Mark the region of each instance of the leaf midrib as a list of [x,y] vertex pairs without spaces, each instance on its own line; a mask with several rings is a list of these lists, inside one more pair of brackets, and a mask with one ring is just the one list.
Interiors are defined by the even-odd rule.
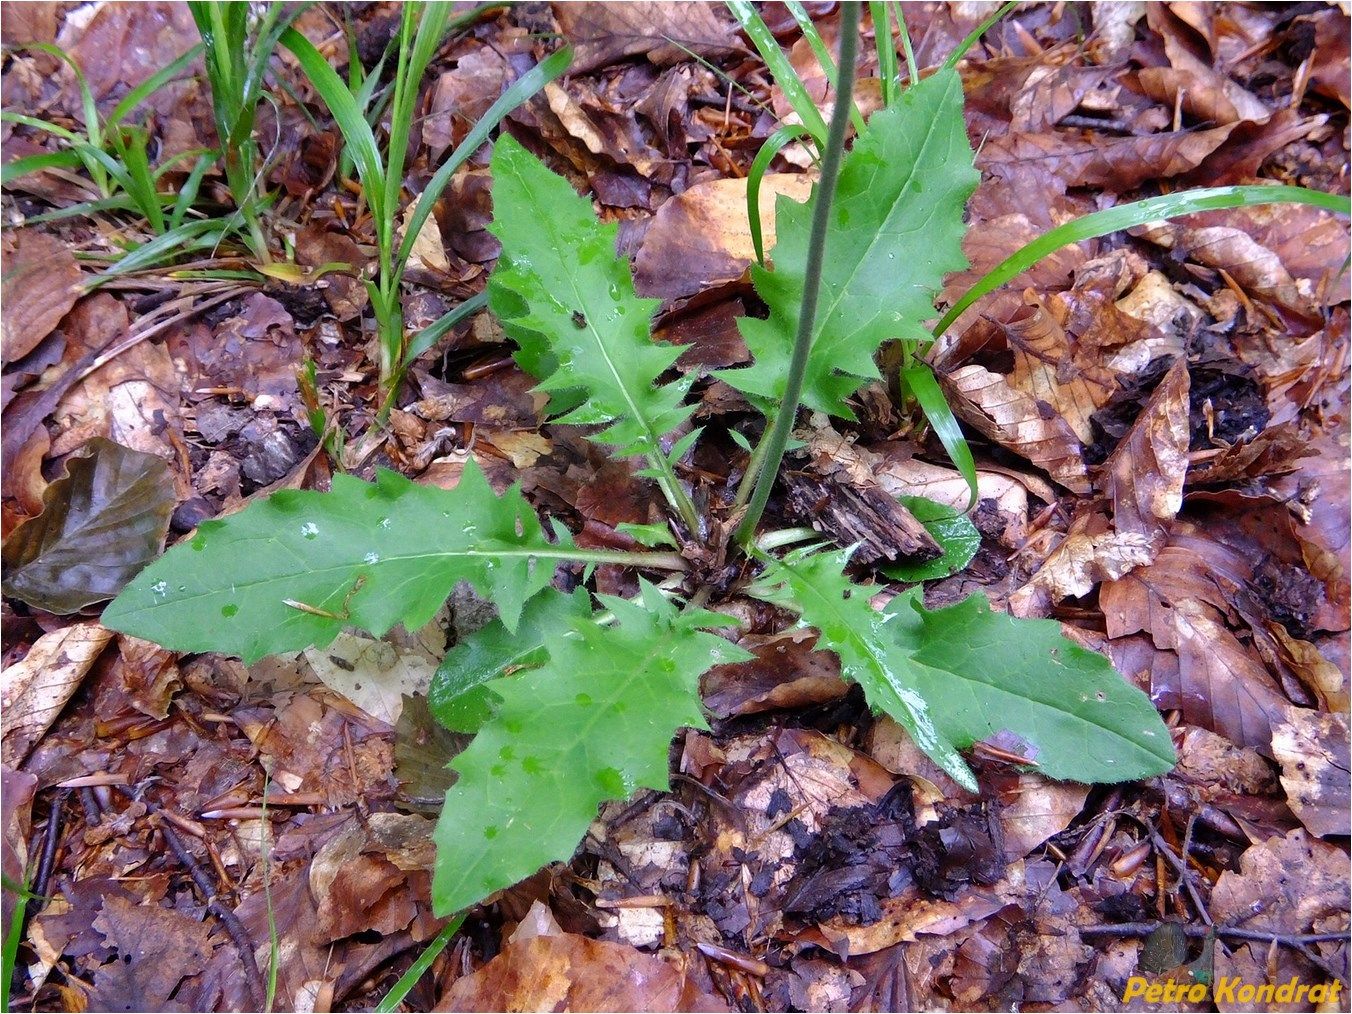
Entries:
[[[887,231],[880,227],[874,233],[867,247],[855,263],[828,310],[820,319],[820,325],[814,328],[814,345],[825,329],[827,322],[831,320],[840,304],[845,297],[863,264],[871,258],[875,249]],[[910,170],[905,182],[897,189],[897,198],[893,201],[883,224],[891,220],[898,207],[904,203],[902,197],[914,178],[933,138],[940,116],[932,116],[930,120],[924,141],[914,153]],[[857,330],[833,343],[829,343],[822,347],[828,350],[837,348],[853,337]],[[951,79],[939,100],[939,106],[947,96],[952,84]]]

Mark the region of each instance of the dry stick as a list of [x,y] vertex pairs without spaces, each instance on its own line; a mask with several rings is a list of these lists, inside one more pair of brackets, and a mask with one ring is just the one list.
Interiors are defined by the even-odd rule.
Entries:
[[221,922],[239,951],[246,975],[246,984],[253,1009],[263,1010],[265,997],[261,975],[254,955],[252,942],[247,931],[235,913],[219,901],[216,889],[209,876],[186,846],[176,830],[166,808],[148,799],[137,800],[133,793],[119,788],[119,792],[129,800],[142,802],[150,812],[160,816],[160,831],[167,845],[188,872],[195,885],[207,903],[208,910]]
[[43,849],[31,890],[32,893],[40,898],[46,895],[49,882],[54,865],[59,842],[62,819],[62,805],[64,793],[58,793],[52,800],[47,827],[44,832]]
[[843,155],[845,133],[851,106],[857,51],[860,3],[844,3],[841,8],[837,87],[813,214],[804,278],[801,310],[784,396],[774,423],[762,438],[753,455],[752,464],[760,460],[746,514],[736,532],[738,541],[744,546],[751,542],[775,481],[797,412],[814,335],[821,278],[831,208]]
[[[175,855],[188,870],[193,881],[208,903],[208,909],[221,921],[238,950],[245,968],[248,991],[255,1009],[262,1010],[264,1006],[264,996],[261,975],[254,956],[252,942],[247,931],[235,913],[220,902],[211,880],[192,854],[188,850],[170,821],[163,819],[160,826],[161,834]],[[162,807],[146,801],[148,806],[163,817]]]
[[[1197,926],[1173,923],[1189,938],[1204,938],[1211,934],[1234,939],[1287,946],[1297,951],[1332,978],[1340,978],[1345,974],[1306,946],[1313,943],[1348,940],[1348,931],[1307,934],[1293,934],[1219,926]],[[1125,937],[1148,936],[1167,923],[1156,921],[1082,926],[1077,928],[1082,935]]]

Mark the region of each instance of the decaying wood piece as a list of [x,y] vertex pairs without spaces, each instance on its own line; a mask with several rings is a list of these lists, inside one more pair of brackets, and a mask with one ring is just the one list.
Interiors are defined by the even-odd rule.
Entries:
[[786,469],[782,480],[786,490],[785,511],[791,518],[816,530],[842,546],[859,545],[852,559],[865,564],[897,560],[926,561],[942,556],[942,550],[925,529],[902,504],[871,480],[863,481],[837,470],[824,474],[812,463],[807,463],[805,471],[802,467]]

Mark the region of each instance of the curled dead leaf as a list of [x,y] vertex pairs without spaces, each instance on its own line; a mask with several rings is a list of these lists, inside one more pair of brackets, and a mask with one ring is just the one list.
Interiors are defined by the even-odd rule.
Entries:
[[0,294],[5,309],[0,324],[0,357],[6,363],[18,360],[30,352],[53,331],[81,295],[83,275],[69,245],[55,236],[33,230],[21,230],[13,235],[13,244],[6,242],[3,269],[3,290]]
[[3,544],[4,593],[40,608],[59,613],[70,613],[111,598],[160,553],[175,502],[173,477],[165,463],[155,456],[134,451],[98,437],[88,444],[89,455],[69,460],[66,475],[46,487],[43,513],[20,526]]
[[1188,463],[1189,438],[1189,376],[1186,363],[1180,358],[1170,369],[1145,404],[1135,422],[1104,465],[1104,491],[1112,503],[1114,528],[1121,534],[1141,536],[1153,542],[1162,541],[1166,528],[1181,508]]
[[564,933],[532,936],[509,942],[502,951],[480,970],[457,980],[433,1009],[437,1011],[483,1011],[532,1010],[618,1012],[672,1011],[726,1011],[724,1002],[700,989],[685,971],[657,957],[622,944]]
[[1083,495],[1090,491],[1081,445],[1067,423],[1049,408],[1045,411],[1035,398],[1011,386],[1007,379],[974,363],[939,378],[956,413],[989,439],[1018,454],[1044,470],[1057,482],[1073,492]]

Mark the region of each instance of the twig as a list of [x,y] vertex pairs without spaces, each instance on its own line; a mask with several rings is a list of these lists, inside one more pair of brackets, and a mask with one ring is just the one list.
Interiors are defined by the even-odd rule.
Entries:
[[[1203,938],[1213,932],[1219,936],[1250,941],[1282,944],[1294,948],[1313,943],[1348,940],[1348,931],[1305,934],[1293,934],[1259,930],[1251,930],[1220,925],[1202,926],[1175,923],[1188,938]],[[1165,924],[1162,920],[1113,924],[1100,924],[1077,927],[1081,935],[1111,936],[1122,937],[1147,936]]]
[[246,984],[253,1009],[263,1010],[265,999],[261,975],[254,955],[252,942],[247,931],[236,914],[219,900],[218,893],[210,877],[198,861],[187,848],[164,807],[148,799],[139,799],[126,789],[118,789],[120,793],[130,800],[142,802],[150,812],[161,818],[159,827],[166,844],[189,873],[190,877],[207,904],[207,908],[222,924],[239,951],[246,975]]
[[59,844],[62,813],[61,814],[64,793],[58,793],[53,797],[47,826],[44,832],[43,849],[31,889],[34,895],[42,898],[46,895]]
[[1152,828],[1150,832],[1151,841],[1156,849],[1174,869],[1189,895],[1195,908],[1205,923],[1210,926],[1213,922],[1196,886],[1185,861],[1181,860],[1157,831]]

